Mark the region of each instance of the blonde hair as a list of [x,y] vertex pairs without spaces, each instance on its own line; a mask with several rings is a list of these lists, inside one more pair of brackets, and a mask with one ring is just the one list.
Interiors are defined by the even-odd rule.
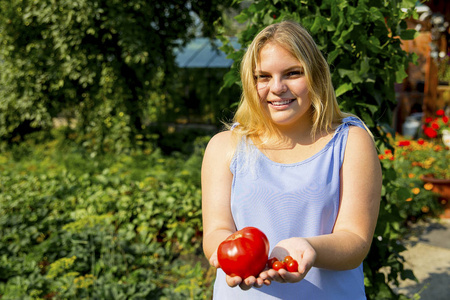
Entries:
[[240,71],[243,90],[240,103],[234,117],[233,123],[241,124],[232,131],[239,137],[252,137],[264,144],[260,138],[277,136],[278,132],[271,120],[261,106],[256,87],[255,72],[258,63],[261,49],[269,42],[276,43],[284,48],[297,58],[303,67],[312,107],[311,115],[312,121],[312,129],[311,133],[313,137],[319,132],[323,130],[327,131],[333,128],[333,124],[339,123],[344,118],[351,115],[341,111],[338,105],[331,79],[328,63],[307,31],[297,23],[290,21],[283,22],[270,25],[258,33],[248,48],[242,60]]

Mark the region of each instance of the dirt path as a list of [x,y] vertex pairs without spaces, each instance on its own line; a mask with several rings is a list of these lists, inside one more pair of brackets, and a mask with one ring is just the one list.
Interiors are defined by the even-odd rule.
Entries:
[[430,220],[429,222],[416,224],[412,227],[411,234],[405,243],[408,250],[402,253],[406,261],[405,268],[412,269],[419,282],[408,280],[401,282],[400,287],[395,290],[413,299],[415,294],[419,293],[421,300],[446,300],[450,299],[450,219],[442,219],[440,220]]

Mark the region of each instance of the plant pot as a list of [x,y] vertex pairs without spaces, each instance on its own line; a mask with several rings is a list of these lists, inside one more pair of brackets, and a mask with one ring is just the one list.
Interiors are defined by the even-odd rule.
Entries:
[[446,146],[450,147],[450,131],[448,130],[443,130],[442,133],[442,138],[443,142]]
[[439,200],[444,209],[444,211],[442,215],[441,214],[441,218],[449,218],[450,220],[450,179],[438,179],[428,176],[422,176],[421,179],[426,183],[432,183],[433,185],[432,191],[438,194],[439,194]]

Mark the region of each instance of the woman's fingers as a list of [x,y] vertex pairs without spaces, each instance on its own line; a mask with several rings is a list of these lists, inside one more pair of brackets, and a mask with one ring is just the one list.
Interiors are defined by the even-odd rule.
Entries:
[[210,265],[216,268],[220,268],[220,267],[217,256],[217,249],[211,256],[209,260]]
[[230,276],[226,275],[226,280],[227,284],[231,287],[234,287],[238,286],[243,290],[247,290],[253,287],[259,288],[263,286],[264,285],[269,285],[271,284],[271,280],[267,278],[264,279],[260,277],[257,278],[253,276],[248,277],[243,280],[241,277],[237,276]]

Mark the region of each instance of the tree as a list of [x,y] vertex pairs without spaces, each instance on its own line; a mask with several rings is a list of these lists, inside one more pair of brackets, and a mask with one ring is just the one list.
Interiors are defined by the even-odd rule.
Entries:
[[[394,84],[401,81],[407,76],[405,69],[414,58],[401,50],[401,39],[412,39],[416,31],[407,29],[406,19],[413,15],[414,0],[396,1],[358,0],[300,0],[280,1],[256,0],[235,18],[241,23],[247,23],[246,28],[238,36],[241,49],[237,50],[233,48],[223,29],[221,38],[224,43],[223,49],[235,62],[231,70],[226,74],[224,86],[231,86],[239,82],[239,63],[247,46],[253,38],[263,27],[284,19],[294,20],[302,24],[311,34],[324,54],[331,68],[333,84],[342,110],[353,113],[362,118],[374,134],[379,145],[388,144],[387,133],[393,133],[391,128],[392,112],[396,104]],[[392,299],[397,298],[388,283],[392,282],[398,284],[398,276],[413,278],[412,272],[403,268],[403,258],[398,254],[406,248],[396,242],[400,232],[398,228],[403,220],[392,200],[396,195],[399,189],[391,184],[396,175],[392,170],[383,170],[383,193],[380,214],[369,257],[364,263],[366,292],[369,299]],[[391,268],[387,278],[380,270],[387,265]]]
[[126,1],[114,0],[0,0],[0,61],[1,65],[0,86],[0,135],[11,139],[34,128],[50,128],[53,118],[63,114],[70,119],[76,120],[76,125],[84,133],[89,133],[102,142],[107,141],[111,144],[124,139],[132,139],[142,131],[143,120],[152,116],[150,106],[164,106],[164,95],[168,93],[167,85],[175,71],[174,50],[186,44],[200,30],[206,36],[212,36],[214,30],[212,24],[220,15],[219,1],[185,1],[175,0],[157,1],[135,0]]

